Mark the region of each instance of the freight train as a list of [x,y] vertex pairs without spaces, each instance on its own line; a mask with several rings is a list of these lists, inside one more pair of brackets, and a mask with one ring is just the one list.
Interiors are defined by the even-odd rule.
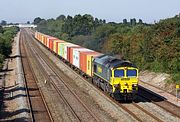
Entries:
[[89,78],[92,80],[93,84],[95,84],[113,97],[117,99],[129,100],[133,100],[136,95],[138,91],[138,69],[134,64],[130,62],[125,60],[121,60],[114,57],[97,52],[80,46],[75,44],[70,43],[42,33],[36,31],[35,33],[35,37],[38,41],[52,52],[57,55],[65,62],[70,65],[73,69],[77,70],[82,75],[87,78]]

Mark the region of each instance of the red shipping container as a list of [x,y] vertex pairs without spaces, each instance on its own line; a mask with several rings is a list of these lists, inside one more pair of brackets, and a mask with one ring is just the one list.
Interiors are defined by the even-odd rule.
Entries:
[[49,43],[49,49],[53,51],[53,48],[52,50],[53,46],[53,41],[55,40],[51,40]]
[[52,42],[53,40],[57,40],[57,38],[53,37],[48,37],[47,40],[47,47],[50,49],[52,49],[53,43]]

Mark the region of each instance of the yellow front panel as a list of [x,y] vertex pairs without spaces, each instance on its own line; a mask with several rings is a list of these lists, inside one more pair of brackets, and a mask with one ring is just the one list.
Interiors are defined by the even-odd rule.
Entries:
[[[127,93],[131,93],[133,89],[132,88],[132,84],[138,84],[138,70],[137,73],[137,77],[127,77],[126,74],[126,70],[123,71],[125,71],[124,74],[126,76],[122,77],[114,77],[114,70],[112,70],[112,77],[110,83],[113,87],[113,93],[115,91],[115,87],[114,86],[118,84],[119,85],[119,89],[122,94],[124,91],[125,90],[127,90]],[[128,66],[128,69],[136,69],[134,68],[129,68]],[[116,68],[119,69],[125,69],[123,68]]]

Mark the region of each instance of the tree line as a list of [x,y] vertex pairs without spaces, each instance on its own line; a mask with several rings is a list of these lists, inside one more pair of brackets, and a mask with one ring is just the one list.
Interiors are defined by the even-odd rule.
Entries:
[[15,35],[19,30],[19,29],[18,27],[14,27],[4,28],[1,26],[0,27],[0,70],[2,67],[2,65],[5,58],[8,58],[11,53],[12,45],[11,45],[13,41],[13,39]]
[[174,17],[162,20],[157,23],[153,24],[145,24],[140,18],[138,21],[134,18],[129,20],[125,19],[121,23],[109,22],[107,23],[105,20],[99,19],[87,14],[83,15],[75,15],[74,17],[61,15],[55,19],[50,19],[46,20],[39,17],[34,19],[34,24],[38,24],[37,30],[41,32],[45,33],[70,42],[75,43],[88,48],[107,54],[113,55],[119,58],[129,60],[133,62],[142,70],[149,70],[157,72],[163,72],[171,74],[173,82],[180,82],[180,18],[179,14]]

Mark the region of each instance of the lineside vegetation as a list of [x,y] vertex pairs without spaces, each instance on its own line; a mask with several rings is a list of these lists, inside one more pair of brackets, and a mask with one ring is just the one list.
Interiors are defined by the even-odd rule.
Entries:
[[112,22],[106,23],[106,21],[101,19],[95,18],[90,15],[86,14],[84,15],[75,15],[74,17],[61,15],[55,19],[49,19],[47,20],[39,18],[40,17],[35,18],[34,23],[38,25],[37,30],[41,32],[45,33],[70,42],[78,44],[87,48],[89,48],[106,54],[110,54],[116,56],[120,58],[127,59],[133,62],[142,70],[150,70],[156,72],[164,72],[172,75],[172,82],[180,82],[180,18],[179,14],[174,17],[162,20],[154,24],[145,24],[140,18],[137,22],[136,19],[132,19],[128,22],[125,18],[122,23],[118,23]]
[[16,34],[17,33],[19,29],[17,27],[13,27],[3,28],[1,25],[0,28],[0,69],[2,69],[2,65],[5,58],[8,58],[11,53],[13,39]]

